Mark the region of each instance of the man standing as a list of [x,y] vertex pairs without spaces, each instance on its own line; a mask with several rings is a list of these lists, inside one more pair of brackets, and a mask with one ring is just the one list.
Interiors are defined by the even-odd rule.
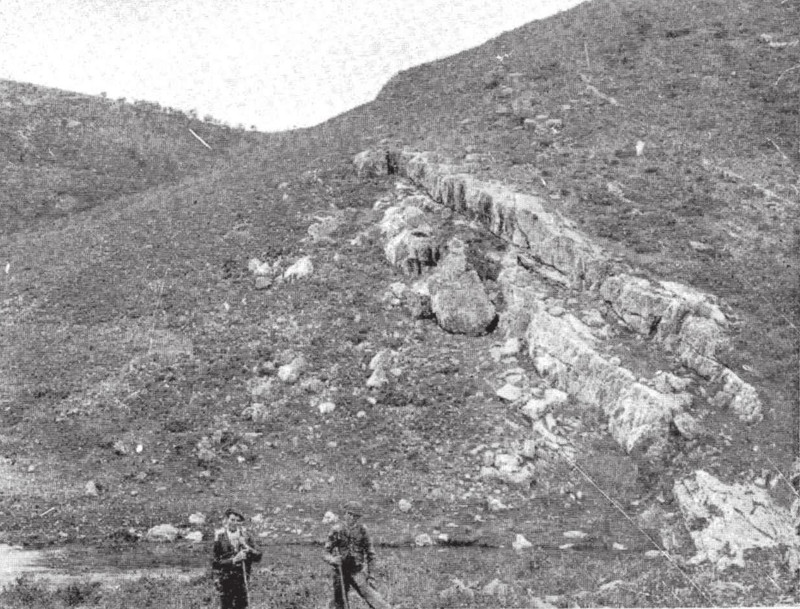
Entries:
[[371,541],[364,525],[358,522],[364,511],[358,502],[351,501],[344,505],[344,523],[338,523],[332,528],[325,546],[326,553],[324,558],[333,568],[333,577],[334,597],[332,605],[337,609],[349,609],[347,596],[351,587],[357,592],[372,609],[391,609],[389,604],[384,600],[372,585],[371,566],[375,556]]
[[224,527],[215,532],[212,567],[215,577],[217,589],[220,595],[221,609],[247,609],[249,602],[249,582],[252,563],[261,561],[262,552],[257,549],[252,539],[242,526],[245,517],[239,512],[229,508],[225,513]]

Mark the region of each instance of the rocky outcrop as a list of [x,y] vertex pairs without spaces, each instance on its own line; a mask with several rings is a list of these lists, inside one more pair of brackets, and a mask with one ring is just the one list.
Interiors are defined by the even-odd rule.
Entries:
[[774,503],[766,490],[753,485],[736,484],[728,485],[706,472],[698,469],[691,477],[675,482],[674,491],[697,551],[691,562],[696,563],[711,561],[720,571],[732,566],[744,567],[744,555],[747,550],[761,548],[775,548],[795,545],[797,541],[789,513]]
[[586,403],[599,405],[608,417],[610,434],[627,452],[646,442],[666,437],[673,417],[691,403],[691,396],[685,393],[665,394],[639,382],[631,371],[619,365],[618,361],[602,355],[598,348],[599,339],[592,333],[592,329],[570,313],[555,318],[540,307],[532,312],[525,337],[531,358],[538,373],[558,388]]
[[[755,389],[720,362],[720,356],[730,348],[727,319],[713,296],[674,282],[655,282],[633,275],[624,265],[613,263],[604,251],[578,230],[572,222],[547,206],[544,200],[534,195],[516,192],[499,182],[483,181],[470,174],[470,165],[453,164],[437,153],[397,150],[357,156],[356,167],[363,165],[367,158],[385,157],[386,166],[409,179],[435,202],[477,222],[518,249],[515,261],[523,267],[507,271],[516,275],[508,307],[512,314],[504,315],[502,330],[518,335],[527,325],[528,302],[539,300],[536,287],[523,285],[520,276],[530,271],[573,288],[593,290],[601,296],[620,320],[637,333],[662,342],[687,367],[722,388],[711,403],[734,410],[744,422],[756,422],[762,419],[762,406]],[[416,271],[436,254],[430,248],[430,233],[421,228],[418,236],[399,237],[391,249],[392,259]]]
[[602,251],[578,231],[573,223],[556,212],[546,209],[540,197],[512,191],[500,183],[481,181],[464,172],[465,167],[439,162],[438,155],[403,151],[393,155],[399,171],[424,189],[434,201],[477,220],[494,234],[530,252],[537,264],[554,269],[561,277],[564,283],[588,287],[601,279],[607,266]]

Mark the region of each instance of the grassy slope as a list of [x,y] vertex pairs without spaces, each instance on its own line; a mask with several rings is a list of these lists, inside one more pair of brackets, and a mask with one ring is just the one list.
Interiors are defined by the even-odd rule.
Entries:
[[[250,142],[263,139],[262,134],[251,134],[224,126],[200,121],[181,112],[142,102],[131,104],[7,81],[0,81],[0,175],[3,187],[0,197],[0,235],[28,228],[40,221],[49,221],[93,208],[117,198],[143,191],[161,184],[174,182],[208,167],[216,161],[241,151]],[[204,147],[189,133],[190,128],[210,143],[213,151]]]
[[[543,177],[554,200],[607,245],[657,276],[689,282],[724,296],[743,318],[737,352],[759,375],[742,374],[764,391],[770,410],[765,423],[747,430],[719,413],[738,442],[715,467],[724,472],[769,466],[753,458],[749,443],[760,444],[780,464],[789,459],[796,339],[779,313],[797,323],[796,207],[763,200],[754,190],[705,172],[698,163],[704,156],[797,202],[798,128],[796,71],[771,87],[782,71],[799,62],[797,47],[774,51],[757,42],[763,30],[788,40],[798,37],[796,3],[685,6],[597,1],[543,23],[533,23],[478,49],[400,74],[373,103],[311,130],[265,137],[250,153],[215,160],[199,178],[154,161],[153,177],[137,181],[124,199],[0,240],[0,260],[11,260],[12,272],[2,278],[2,433],[5,480],[0,504],[9,541],[103,543],[118,528],[182,521],[194,510],[216,516],[233,498],[247,510],[268,513],[269,542],[320,538],[319,515],[344,496],[361,494],[372,508],[376,532],[391,542],[450,523],[481,528],[485,542],[507,544],[514,531],[552,547],[566,528],[601,529],[639,551],[647,544],[589,488],[583,504],[565,504],[556,487],[531,496],[498,488],[517,508],[477,526],[473,516],[482,513],[480,495],[450,503],[430,491],[463,492],[463,474],[478,471],[466,452],[480,442],[504,441],[507,411],[479,394],[487,388],[475,372],[492,338],[469,341],[410,323],[401,312],[386,309],[377,298],[394,278],[375,247],[366,251],[344,245],[370,217],[363,212],[391,183],[355,180],[350,165],[352,154],[383,139],[462,155],[467,145],[492,157],[485,174],[541,190]],[[589,597],[591,603],[709,604],[663,566],[643,567],[640,554],[548,553],[535,565],[502,550],[488,564],[452,549],[416,562],[427,584],[411,592],[412,602],[429,605],[452,576],[486,582],[495,576],[541,594],[591,590],[629,570],[639,578],[631,590]],[[314,396],[299,387],[279,387],[270,421],[255,425],[237,416],[249,400],[244,383],[264,361],[279,363],[301,352],[339,405],[334,417],[322,420],[308,401]],[[563,132],[537,137],[494,113],[496,89],[486,89],[483,78],[506,52],[506,72],[522,72],[544,112],[565,119]],[[255,293],[245,268],[249,257],[289,262],[303,253],[314,253],[317,271],[311,281]],[[598,435],[592,473],[626,500],[648,495],[629,460]],[[373,410],[365,400],[363,364],[381,347],[406,348],[404,375]],[[314,216],[332,208],[350,209],[337,246],[312,246],[299,241]],[[304,553],[277,548],[288,555],[275,576],[293,578],[292,594],[317,596],[322,588]],[[198,439],[225,428],[221,448],[240,447],[202,474],[193,451]],[[767,559],[754,569],[750,604],[775,602],[784,591],[769,587],[761,571],[785,586],[784,575]],[[131,169],[121,151],[90,187],[114,195]],[[385,580],[398,589],[410,558],[386,550]],[[585,93],[578,71],[621,103],[614,108]],[[47,182],[43,163],[12,169],[38,187]],[[143,454],[115,455],[110,443],[144,444]],[[608,197],[605,183],[620,181],[631,204]],[[103,484],[102,500],[82,496],[88,478]],[[401,495],[415,499],[415,512],[404,516],[393,507]],[[697,253],[686,245],[690,239],[712,244],[714,253]],[[208,600],[205,582],[191,588],[200,603]],[[707,592],[712,574],[698,569],[694,574]],[[643,158],[630,153],[639,138],[648,144]],[[158,589],[136,591],[169,602]],[[203,549],[189,550],[192,560],[205,561]],[[168,134],[185,128],[165,119]],[[36,515],[56,506],[45,520]]]

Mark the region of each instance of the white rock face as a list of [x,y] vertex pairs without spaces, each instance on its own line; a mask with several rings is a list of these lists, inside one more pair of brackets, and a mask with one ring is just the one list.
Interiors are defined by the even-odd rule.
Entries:
[[308,277],[313,273],[314,267],[310,257],[306,256],[298,260],[288,268],[286,270],[283,274],[284,280],[292,281],[302,279]]
[[584,402],[600,405],[609,418],[609,430],[616,441],[628,452],[645,440],[667,437],[671,418],[690,402],[690,396],[683,394],[663,394],[638,382],[633,374],[598,352],[599,342],[585,324],[571,314],[555,317],[540,309],[532,313],[526,337],[530,354],[539,373],[552,381],[556,387]]
[[185,535],[185,539],[193,543],[201,543],[203,540],[203,535],[201,531],[191,531]]
[[788,511],[774,503],[766,490],[753,485],[745,484],[727,485],[703,470],[698,470],[691,477],[675,482],[674,490],[698,554],[690,561],[695,564],[707,561],[714,563],[718,569],[723,570],[731,566],[745,567],[745,552],[750,549],[761,548],[776,548],[780,546],[791,546],[798,543]]

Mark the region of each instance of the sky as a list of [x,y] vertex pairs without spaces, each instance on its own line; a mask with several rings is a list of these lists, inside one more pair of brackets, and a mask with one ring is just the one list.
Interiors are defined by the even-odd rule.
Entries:
[[385,82],[398,71],[482,44],[503,32],[579,4],[580,0],[301,0],[0,0],[0,78],[108,97],[152,101],[187,111],[193,109],[202,117],[208,114],[229,124],[272,131],[311,126],[374,98]]

